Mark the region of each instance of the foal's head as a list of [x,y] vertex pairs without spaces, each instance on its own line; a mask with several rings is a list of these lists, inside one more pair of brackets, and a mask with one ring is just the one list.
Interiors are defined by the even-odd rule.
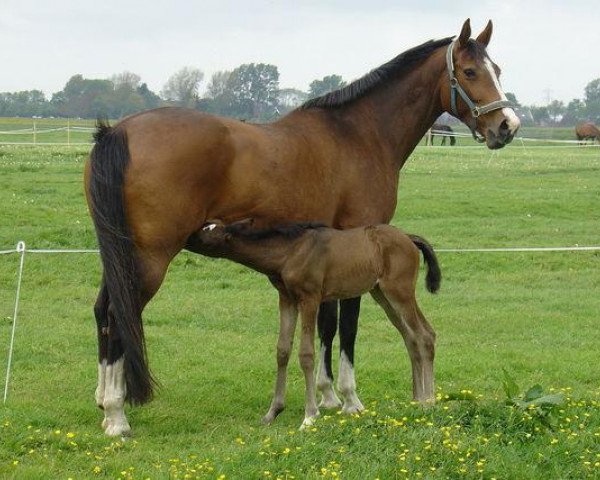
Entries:
[[492,24],[490,20],[485,28],[475,39],[471,39],[470,22],[467,18],[457,39],[450,45],[447,54],[447,74],[441,89],[442,104],[445,110],[457,117],[470,127],[473,132],[478,132],[485,140],[488,147],[493,149],[500,148],[511,142],[520,125],[520,121],[511,107],[499,81],[500,69],[490,58],[486,50],[492,35]]

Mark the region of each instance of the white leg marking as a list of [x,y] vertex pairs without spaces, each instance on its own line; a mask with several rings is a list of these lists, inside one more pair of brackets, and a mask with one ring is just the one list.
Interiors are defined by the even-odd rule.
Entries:
[[327,374],[325,366],[325,348],[321,347],[317,381],[317,389],[322,393],[322,398],[319,407],[328,408],[338,408],[342,406],[342,402],[338,397],[334,389],[332,379]]
[[126,435],[130,434],[131,429],[124,412],[124,407],[126,392],[126,387],[124,371],[124,359],[122,357],[114,363],[106,366],[105,385],[103,405],[105,417],[102,425],[107,435],[112,436]]
[[343,351],[340,356],[339,374],[338,381],[338,389],[344,398],[343,412],[349,414],[357,413],[365,409],[357,396],[356,391],[356,386],[353,367],[346,354]]
[[103,407],[105,391],[105,379],[107,363],[106,358],[100,363],[98,365],[98,382],[97,387],[95,393],[95,397],[96,403],[99,407]]

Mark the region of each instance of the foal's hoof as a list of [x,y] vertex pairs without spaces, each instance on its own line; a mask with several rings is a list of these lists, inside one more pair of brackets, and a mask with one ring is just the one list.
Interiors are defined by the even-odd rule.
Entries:
[[313,426],[315,422],[316,417],[306,417],[299,428],[300,431],[303,431],[307,429],[308,428]]
[[271,424],[280,413],[284,410],[284,406],[280,406],[282,407],[270,408],[266,415],[262,417],[261,422],[263,425],[267,425]]

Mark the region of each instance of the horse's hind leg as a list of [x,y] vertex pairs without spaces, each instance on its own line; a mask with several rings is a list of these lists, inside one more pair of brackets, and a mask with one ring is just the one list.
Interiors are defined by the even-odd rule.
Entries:
[[280,293],[279,299],[280,319],[280,325],[279,336],[277,346],[277,376],[274,395],[269,410],[262,420],[263,423],[268,424],[272,422],[283,410],[285,405],[285,396],[287,372],[287,367],[292,348],[294,335],[298,313],[296,305],[285,296]]
[[320,358],[317,377],[317,388],[321,392],[322,398],[319,406],[325,408],[336,408],[341,407],[342,403],[336,394],[333,385],[332,358],[332,350],[333,342],[337,329],[338,314],[337,305],[338,301],[321,302],[318,315],[318,331],[320,339]]
[[338,389],[344,399],[343,412],[350,414],[357,413],[365,409],[356,393],[356,385],[354,371],[354,349],[357,333],[361,297],[346,299],[341,301],[340,318],[340,359],[338,381]]
[[101,408],[103,408],[105,388],[105,379],[107,363],[108,349],[108,313],[109,301],[108,292],[103,279],[101,286],[94,308],[94,312],[97,324],[98,348],[98,383],[95,394],[96,403]]
[[[95,308],[95,312],[99,327],[100,362],[98,387],[96,391],[96,399],[99,405],[104,411],[104,418],[102,426],[108,436],[130,435],[131,429],[124,411],[124,406],[127,394],[124,350],[116,323],[115,311],[109,297],[108,291],[104,281]],[[140,283],[141,307],[142,309],[155,294],[163,280],[170,259],[155,256],[151,259],[140,263],[140,269],[143,273]]]
[[412,367],[413,393],[414,400],[424,403],[434,402],[434,382],[433,363],[435,352],[435,333],[425,318],[417,305],[414,293],[404,293],[397,288],[380,286],[371,291],[373,297],[385,311],[389,319],[402,335],[410,357]]

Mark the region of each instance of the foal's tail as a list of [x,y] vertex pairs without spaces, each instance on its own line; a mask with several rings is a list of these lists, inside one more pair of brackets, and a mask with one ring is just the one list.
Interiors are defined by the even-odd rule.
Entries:
[[134,246],[127,222],[124,201],[124,172],[130,160],[126,134],[123,129],[113,128],[106,123],[99,121],[94,138],[96,143],[91,152],[91,169],[89,183],[90,206],[98,240],[106,284],[112,309],[109,313],[114,324],[109,324],[111,328],[115,327],[123,349],[125,374],[128,401],[134,404],[142,404],[152,399],[154,381],[148,367],[141,313],[141,283],[140,268],[137,261]]
[[408,236],[412,241],[421,251],[428,268],[426,278],[426,287],[429,292],[436,293],[439,289],[441,281],[441,272],[438,261],[432,246],[424,239],[416,235],[409,234]]

